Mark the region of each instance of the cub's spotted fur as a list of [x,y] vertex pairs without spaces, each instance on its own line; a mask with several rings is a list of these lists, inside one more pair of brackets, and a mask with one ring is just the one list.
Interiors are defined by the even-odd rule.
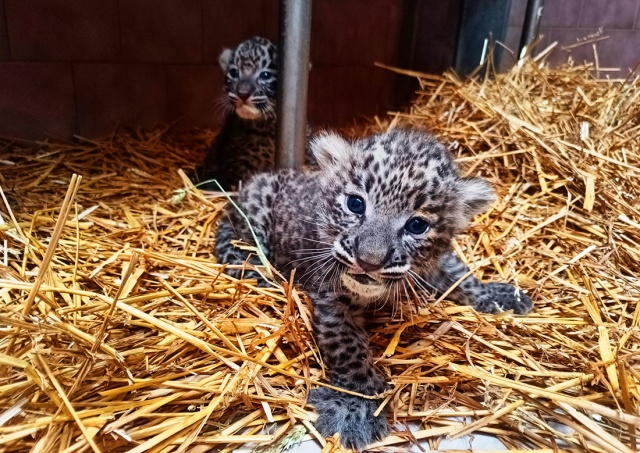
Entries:
[[[277,48],[270,40],[260,37],[255,37],[240,44],[234,49],[225,49],[218,59],[225,76],[226,104],[227,115],[223,127],[207,154],[202,175],[203,180],[215,179],[227,190],[235,189],[240,181],[246,182],[252,174],[274,169],[275,153],[275,114],[277,70]],[[206,184],[202,188],[216,190],[215,184]]]
[[[312,148],[320,170],[284,171],[258,175],[238,194],[241,207],[249,218],[261,245],[273,265],[286,273],[295,268],[297,281],[306,289],[314,305],[314,325],[316,340],[330,373],[331,384],[367,395],[377,395],[387,388],[386,380],[375,369],[369,347],[366,318],[385,301],[396,302],[397,295],[432,289],[442,293],[467,273],[468,269],[451,250],[451,238],[466,228],[472,217],[485,209],[495,197],[487,181],[475,178],[462,178],[445,148],[432,137],[420,131],[393,130],[350,143],[335,135],[323,135],[313,141]],[[338,432],[344,446],[359,449],[385,436],[388,422],[384,413],[374,418],[379,402],[323,388],[311,392],[310,401],[318,411],[317,429],[326,437]],[[468,275],[449,297],[487,313],[511,310],[519,314],[527,313],[533,306],[529,297],[506,283],[483,283]],[[231,245],[230,240],[236,238],[252,243],[246,224],[230,206],[218,227],[216,253],[220,263],[242,264],[246,261],[259,265],[256,257]],[[244,276],[259,278],[259,274],[249,269]]]

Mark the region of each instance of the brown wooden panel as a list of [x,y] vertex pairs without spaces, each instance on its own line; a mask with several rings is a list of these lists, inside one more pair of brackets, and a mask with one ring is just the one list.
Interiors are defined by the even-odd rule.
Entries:
[[423,1],[418,1],[416,39],[415,44],[413,63],[413,68],[428,73],[440,73],[449,68],[453,65],[457,34],[457,28],[461,11],[461,0],[452,0],[444,2]]
[[87,136],[98,136],[111,133],[118,123],[133,124],[149,128],[167,119],[166,83],[164,66],[151,64],[105,64],[74,64],[74,72],[80,133]]
[[634,25],[635,14],[640,2],[637,0],[617,0],[613,1],[591,0],[584,0],[579,23],[580,28],[595,28],[602,27],[606,29],[632,29]]
[[221,70],[218,66],[210,65],[205,66],[187,65],[167,66],[167,80],[168,120],[173,121],[179,121],[178,127],[185,127],[194,126],[216,128],[220,126],[222,121],[222,110],[221,106],[222,98],[227,98],[222,88],[223,78]]
[[379,68],[369,67],[314,67],[310,74],[309,89],[309,120],[313,126],[329,125],[333,126],[350,123],[354,118],[384,113],[392,104],[394,74]]
[[41,139],[51,136],[61,138],[69,138],[75,132],[76,120],[76,115],[73,92],[73,83],[71,65],[64,63],[39,63],[5,62],[0,64],[0,132],[0,136],[28,139]]
[[352,0],[346,2],[342,0],[322,0],[313,3],[312,20],[311,61],[318,66],[356,66],[371,65],[377,61],[392,63],[396,56],[402,2],[398,0]]
[[199,0],[126,0],[120,2],[120,20],[123,58],[128,61],[139,62],[198,63],[203,62],[202,43],[202,27],[201,6]]
[[572,28],[577,26],[583,5],[583,0],[550,0],[545,2],[541,22],[541,27],[547,28],[551,27]]
[[219,56],[223,49],[229,47],[233,48],[239,43],[256,35],[263,36],[265,32],[265,26],[263,4],[262,0],[203,0],[203,30],[204,52],[204,62],[217,64]]
[[12,55],[13,60],[85,61],[90,60],[112,60],[117,58],[119,41],[117,5],[116,0],[93,0],[89,2],[85,0],[5,0],[5,10]]
[[6,60],[10,60],[10,52],[8,34],[6,26],[6,20],[4,10],[4,0],[0,0],[0,61]]

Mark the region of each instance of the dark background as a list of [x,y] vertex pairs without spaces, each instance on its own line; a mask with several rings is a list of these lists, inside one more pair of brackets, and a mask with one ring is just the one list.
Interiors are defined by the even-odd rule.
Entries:
[[[278,0],[0,0],[0,136],[28,139],[71,138],[75,133],[89,138],[109,134],[119,122],[151,127],[158,123],[179,120],[178,126],[218,127],[219,121],[211,103],[220,95],[222,78],[216,59],[224,47],[233,46],[255,34],[277,39]],[[372,66],[375,61],[438,74],[453,64],[461,12],[461,0],[313,0],[309,117],[315,125],[341,125],[361,116],[386,113],[387,109],[406,105],[411,95],[411,80]],[[569,49],[559,51],[549,59],[555,64],[570,55],[577,61],[594,60],[594,44],[599,53],[599,67],[621,69],[617,71],[598,71],[597,76],[624,77],[640,60],[640,0],[546,0],[542,23],[543,46],[557,40]],[[511,0],[504,43],[515,50],[518,45],[526,0]],[[599,31],[610,39],[572,48],[577,39]],[[514,61],[506,51],[499,62],[504,70]]]

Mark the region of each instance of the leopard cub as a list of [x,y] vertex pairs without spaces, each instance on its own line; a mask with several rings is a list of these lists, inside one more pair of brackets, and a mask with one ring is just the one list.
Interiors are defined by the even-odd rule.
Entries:
[[[277,48],[270,40],[260,37],[255,37],[241,43],[234,49],[224,49],[219,58],[219,64],[224,73],[226,95],[224,99],[225,121],[223,126],[207,154],[200,177],[204,181],[216,179],[226,191],[235,189],[241,181],[246,182],[252,174],[273,169],[275,160],[277,62]],[[213,190],[218,190],[216,184],[208,183],[203,188]]]
[[[494,198],[492,187],[482,179],[461,177],[455,163],[443,145],[426,133],[416,130],[396,129],[351,142],[329,132],[312,140],[311,148],[319,169],[285,170],[255,176],[239,193],[239,204],[251,223],[261,246],[272,264],[286,275],[296,268],[295,279],[307,291],[314,308],[314,334],[333,385],[365,395],[378,395],[388,387],[385,379],[374,367],[365,321],[382,302],[396,303],[398,295],[430,289],[442,293],[462,279],[447,298],[470,305],[479,311],[491,313],[507,310],[523,315],[532,309],[532,300],[510,284],[495,282],[483,283],[468,273],[468,269],[452,251],[451,239],[468,226],[473,216],[487,208]],[[321,387],[311,393],[310,402],[318,411],[317,430],[326,437],[338,432],[345,447],[360,449],[384,437],[388,429],[386,413],[374,416],[380,401]],[[220,263],[241,264],[247,262],[258,266],[258,257],[229,243],[237,237],[251,243],[252,236],[240,215],[230,205],[217,228],[216,255]],[[261,277],[255,270],[245,270],[245,277]],[[234,270],[232,275],[239,276],[241,271]]]

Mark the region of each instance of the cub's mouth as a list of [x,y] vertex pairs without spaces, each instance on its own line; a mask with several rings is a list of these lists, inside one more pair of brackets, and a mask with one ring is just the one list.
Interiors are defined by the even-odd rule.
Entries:
[[369,285],[373,284],[378,285],[381,284],[376,280],[367,274],[348,274],[348,275],[359,283],[365,285]]
[[366,274],[359,273],[355,274],[347,273],[343,273],[341,277],[341,281],[344,288],[354,293],[367,299],[373,299],[382,296],[386,290],[385,284]]
[[252,104],[245,103],[241,105],[236,104],[236,112],[239,117],[245,119],[254,119],[259,118],[261,111]]

